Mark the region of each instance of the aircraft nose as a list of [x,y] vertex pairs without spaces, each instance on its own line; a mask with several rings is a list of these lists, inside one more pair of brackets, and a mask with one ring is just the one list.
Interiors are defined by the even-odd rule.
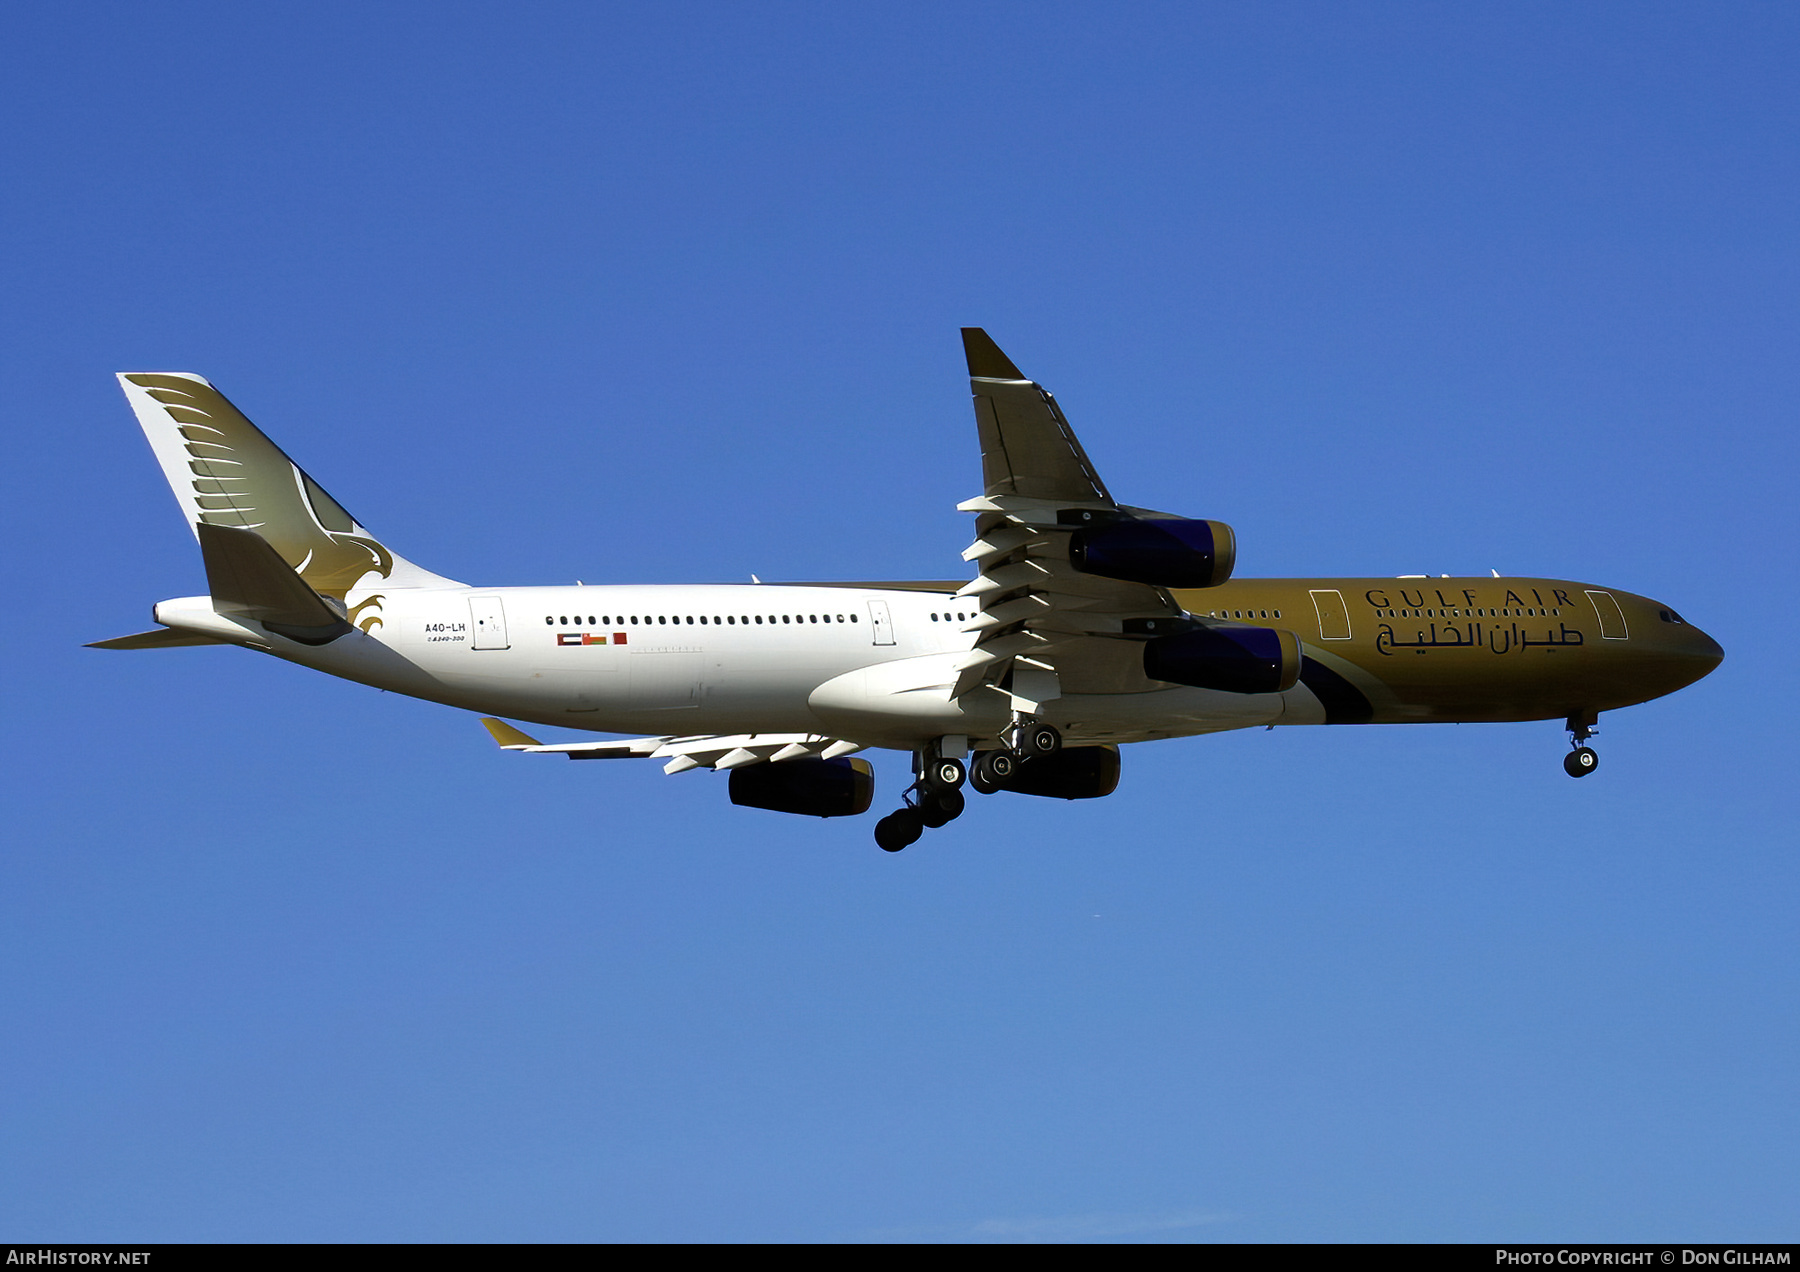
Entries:
[[1653,647],[1670,671],[1684,685],[1699,680],[1714,670],[1723,660],[1724,652],[1720,644],[1701,629],[1678,618],[1662,628]]
[[1712,637],[1700,629],[1689,625],[1688,630],[1691,635],[1690,648],[1684,652],[1696,661],[1704,664],[1702,675],[1707,674],[1722,662],[1724,654],[1722,646]]

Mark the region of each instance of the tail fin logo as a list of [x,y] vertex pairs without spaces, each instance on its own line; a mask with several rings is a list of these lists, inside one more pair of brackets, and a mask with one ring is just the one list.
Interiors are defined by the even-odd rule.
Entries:
[[381,595],[364,598],[351,611],[346,596],[370,572],[385,580],[393,573],[395,557],[209,383],[185,375],[137,372],[122,377],[155,400],[173,423],[187,457],[189,491],[183,501],[196,521],[252,529],[269,542],[313,590],[337,602],[365,632],[380,622]]

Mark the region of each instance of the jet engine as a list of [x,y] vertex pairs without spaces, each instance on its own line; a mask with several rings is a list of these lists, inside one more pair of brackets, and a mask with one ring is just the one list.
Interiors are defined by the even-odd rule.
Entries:
[[1230,578],[1235,562],[1235,535],[1229,526],[1219,521],[1174,519],[1130,519],[1085,526],[1075,531],[1069,543],[1070,561],[1079,572],[1159,587],[1202,588],[1220,585]]
[[874,791],[873,766],[860,758],[800,759],[758,764],[730,771],[729,793],[732,804],[794,814],[827,817],[860,815],[870,807]]
[[1154,680],[1234,693],[1273,693],[1288,690],[1298,681],[1302,659],[1299,639],[1291,631],[1257,627],[1201,627],[1179,634],[1157,638],[1145,643],[1143,658],[1144,674]]
[[1044,797],[1071,800],[1105,797],[1116,789],[1120,775],[1119,751],[1113,746],[1078,746],[1064,748],[1052,754],[1017,761],[1011,776],[988,782],[993,789]]

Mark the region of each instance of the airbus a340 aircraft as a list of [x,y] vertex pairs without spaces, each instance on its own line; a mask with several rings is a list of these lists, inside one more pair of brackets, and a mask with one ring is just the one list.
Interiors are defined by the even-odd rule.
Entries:
[[901,808],[877,822],[878,846],[896,852],[964,811],[963,787],[1071,799],[1109,795],[1118,783],[1121,744],[1259,726],[1563,719],[1572,741],[1564,768],[1579,778],[1598,764],[1589,740],[1599,713],[1666,695],[1704,676],[1722,660],[1721,647],[1665,604],[1616,589],[1542,578],[1232,579],[1236,540],[1227,525],[1124,505],[1111,496],[1051,395],[1024,376],[980,328],[964,329],[985,488],[958,508],[975,516],[971,581],[718,585],[469,587],[411,564],[367,530],[202,377],[185,373],[123,373],[118,378],[201,547],[210,595],[159,602],[156,630],[96,643],[105,649],[235,644],[382,689],[533,724],[645,736],[545,745],[496,717],[483,721],[502,749],[578,759],[656,758],[670,774],[701,767],[727,771],[734,804],[823,817],[863,814],[873,801],[873,769],[853,753],[879,747],[911,753],[914,777]]

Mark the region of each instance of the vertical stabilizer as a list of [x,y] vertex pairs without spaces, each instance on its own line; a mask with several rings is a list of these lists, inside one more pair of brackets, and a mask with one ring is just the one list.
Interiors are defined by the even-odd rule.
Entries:
[[368,531],[201,376],[176,372],[119,373],[118,379],[195,534],[201,524],[254,529],[316,593],[342,601],[364,631],[379,623],[380,598],[375,589],[458,585],[404,560]]

